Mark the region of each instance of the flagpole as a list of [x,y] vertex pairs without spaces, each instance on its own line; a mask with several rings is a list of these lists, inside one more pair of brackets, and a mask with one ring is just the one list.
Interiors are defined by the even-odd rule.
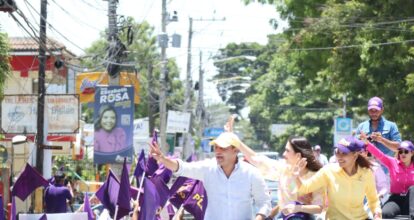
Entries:
[[141,178],[140,185],[139,187],[137,196],[136,201],[138,204],[139,206],[139,199],[141,192],[141,190],[142,188],[145,175],[146,172],[144,171]]
[[115,209],[114,220],[117,220],[118,209],[118,205],[116,205]]
[[181,213],[179,213],[183,211],[183,206],[181,203],[180,207],[174,215],[173,218],[173,220],[179,220],[177,219],[178,217]]

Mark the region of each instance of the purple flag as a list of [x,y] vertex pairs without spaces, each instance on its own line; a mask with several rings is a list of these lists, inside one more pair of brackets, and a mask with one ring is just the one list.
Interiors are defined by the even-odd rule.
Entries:
[[92,220],[94,219],[94,215],[90,206],[89,197],[87,192],[85,192],[84,197],[84,203],[83,212],[86,212],[88,215],[88,220]]
[[98,190],[95,194],[102,204],[109,212],[110,215],[113,219],[115,212],[115,208],[118,196],[119,190],[119,184],[114,174],[110,171],[105,182]]
[[168,169],[162,164],[160,164],[159,167],[152,176],[151,179],[156,177],[160,178],[167,184],[170,180],[172,176],[172,171]]
[[204,219],[205,212],[207,207],[208,200],[207,198],[207,194],[201,181],[188,178],[184,177],[178,177],[176,181],[171,188],[170,191],[171,196],[169,200],[171,204],[173,204],[176,208],[180,208],[181,205],[183,205],[184,209],[190,213],[194,216],[196,220],[200,220]]
[[192,214],[194,216],[195,220],[203,220],[208,203],[207,194],[201,181],[197,180],[196,180],[194,185],[192,191],[189,196],[185,201],[183,206],[185,210]]
[[195,183],[195,180],[184,177],[178,177],[173,185],[171,186],[170,193],[171,196],[169,200],[171,204],[172,204],[178,209],[179,209],[191,192],[192,188]]
[[47,215],[45,214],[43,214],[39,220],[47,220]]
[[146,174],[147,178],[148,176],[152,176],[158,168],[159,168],[158,163],[151,155],[148,159],[146,166]]
[[16,216],[17,212],[16,214],[16,207],[15,198],[16,197],[12,196],[12,200],[11,211],[11,220],[15,220],[17,219]]
[[154,178],[153,180],[147,179],[149,178],[144,178],[144,194],[143,199],[141,205],[140,203],[141,210],[139,214],[139,220],[156,220],[157,216],[162,209],[169,197],[169,192],[168,188],[162,180],[158,178]]
[[169,216],[169,220],[173,220],[174,216],[175,216],[175,212],[172,204],[170,202],[167,206],[167,212]]
[[137,185],[139,185],[140,178],[143,174],[145,171],[146,165],[145,154],[143,149],[142,149],[139,157],[137,163],[134,173],[134,175],[137,180]]
[[130,186],[128,174],[128,170],[126,164],[126,157],[124,160],[122,172],[121,177],[119,192],[118,194],[117,201],[118,208],[117,219],[120,219],[125,216],[128,215],[131,210],[130,201],[131,199]]
[[37,188],[41,186],[46,187],[49,185],[49,182],[38,173],[37,170],[32,167],[28,164],[27,163],[25,168],[18,178],[13,186],[12,193],[13,196],[17,196],[18,197],[23,201]]
[[[100,200],[103,205],[109,212],[111,217],[113,218],[115,213],[115,208],[118,200],[118,196],[120,188],[120,183],[118,179],[116,177],[111,170],[110,171],[105,182],[98,190],[95,194],[99,200]],[[135,198],[136,197],[138,193],[138,189],[133,187],[130,187],[130,195],[134,197]]]
[[3,198],[1,194],[0,197],[0,220],[4,220],[5,219],[3,205]]

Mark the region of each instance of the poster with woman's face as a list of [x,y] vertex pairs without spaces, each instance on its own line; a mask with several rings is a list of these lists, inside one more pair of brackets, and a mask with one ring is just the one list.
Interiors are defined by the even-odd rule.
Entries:
[[133,135],[134,95],[134,87],[114,86],[99,86],[95,91],[94,116],[94,164],[119,163],[123,163],[125,157],[127,158],[127,162],[132,162],[133,148]]

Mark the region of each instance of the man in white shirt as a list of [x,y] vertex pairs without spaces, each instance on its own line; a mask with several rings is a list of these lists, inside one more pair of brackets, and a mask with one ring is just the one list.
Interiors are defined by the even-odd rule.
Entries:
[[316,145],[315,147],[314,145],[313,151],[314,155],[316,158],[322,165],[323,166],[327,165],[329,163],[327,157],[323,154],[321,153],[321,149],[320,145]]
[[202,181],[206,190],[208,199],[208,203],[204,220],[251,220],[253,215],[252,210],[254,204],[257,211],[253,218],[257,220],[263,220],[269,215],[271,208],[270,197],[264,180],[259,171],[251,165],[243,161],[239,161],[237,155],[239,151],[237,148],[240,144],[238,137],[234,134],[226,131],[210,143],[214,146],[215,158],[206,160],[188,163],[178,159],[172,159],[165,157],[158,147],[157,143],[152,143],[150,151],[151,155],[159,162],[163,164],[177,175],[197,179]]

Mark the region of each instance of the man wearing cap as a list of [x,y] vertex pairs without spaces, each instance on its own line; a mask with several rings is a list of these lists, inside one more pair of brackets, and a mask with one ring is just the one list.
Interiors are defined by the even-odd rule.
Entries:
[[46,188],[44,195],[44,204],[45,212],[48,213],[66,213],[67,211],[67,202],[72,200],[73,196],[72,188],[71,187],[69,182],[68,186],[64,186],[65,174],[61,171],[60,170],[55,173],[54,177],[55,183]]
[[368,103],[368,112],[370,119],[359,124],[355,134],[358,136],[362,133],[364,133],[368,135],[376,147],[386,154],[390,156],[394,155],[394,151],[398,151],[397,150],[401,141],[401,136],[397,126],[394,122],[386,120],[382,115],[384,108],[382,99],[378,97],[372,97]]
[[[271,208],[270,197],[264,180],[259,171],[251,165],[243,161],[239,161],[237,155],[239,151],[238,147],[241,143],[235,134],[228,132],[224,132],[209,144],[214,145],[215,158],[194,162],[188,163],[178,159],[172,159],[164,156],[160,150],[157,143],[151,143],[150,153],[158,162],[163,163],[166,167],[174,172],[178,176],[183,176],[200,180],[202,181],[207,192],[208,203],[204,220],[244,220],[259,219],[263,220],[269,215]],[[251,210],[258,210],[254,215]],[[257,209],[252,209],[254,204]]]
[[329,163],[327,157],[323,154],[321,153],[321,149],[320,145],[316,145],[315,147],[314,145],[313,152],[315,157],[322,165],[323,166],[327,165]]

